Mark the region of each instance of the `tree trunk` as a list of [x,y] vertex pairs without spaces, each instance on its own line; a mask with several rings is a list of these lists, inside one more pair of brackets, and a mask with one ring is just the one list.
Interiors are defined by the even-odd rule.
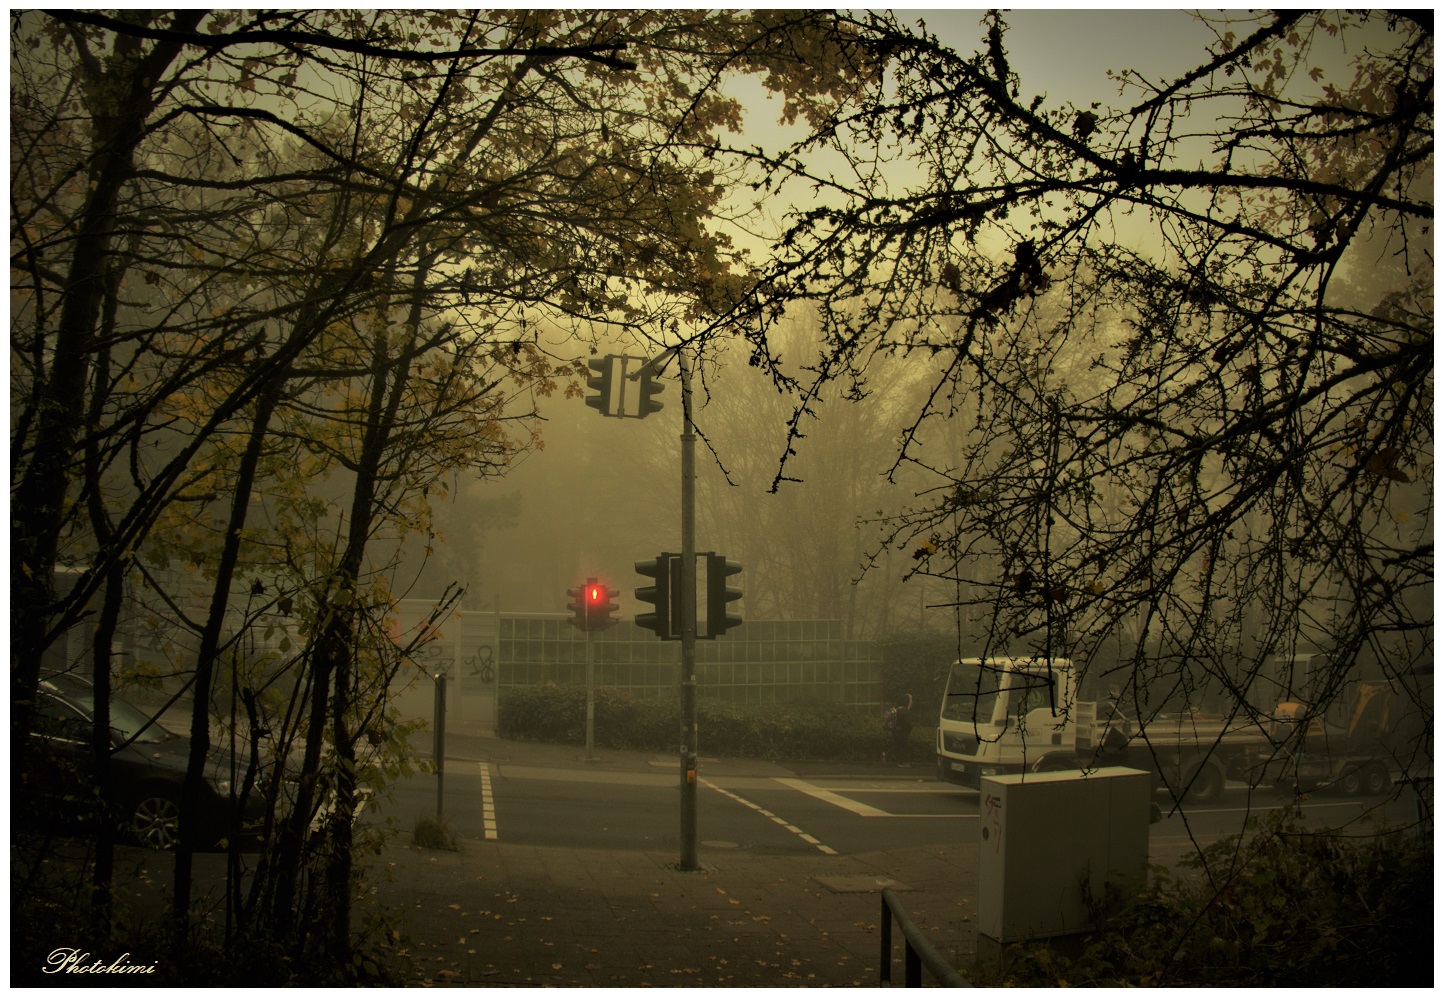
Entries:
[[111,926],[113,899],[114,850],[117,819],[124,814],[125,802],[113,802],[111,771],[112,746],[110,712],[112,650],[124,595],[125,570],[123,562],[115,561],[107,571],[102,608],[97,622],[92,651],[93,706],[92,761],[102,815],[95,837],[96,856],[92,874],[91,901],[92,926],[98,938],[108,938]]
[[194,683],[188,766],[182,793],[179,839],[175,856],[172,913],[179,942],[186,924],[192,885],[192,860],[197,841],[199,819],[198,804],[210,741],[209,708],[216,660],[239,556],[242,530],[245,526],[253,488],[267,433],[286,375],[280,370],[259,394],[248,441],[238,469],[230,515],[219,560],[209,612],[201,635]]
[[[34,699],[55,607],[54,575],[71,474],[67,471],[86,409],[85,382],[97,323],[108,286],[110,255],[119,193],[133,174],[133,155],[156,103],[155,91],[162,74],[183,48],[179,41],[163,38],[143,57],[138,39],[118,34],[107,75],[88,81],[103,96],[98,100],[114,99],[114,108],[93,109],[92,121],[98,153],[91,168],[91,195],[76,224],[74,246],[55,335],[49,376],[39,390],[40,408],[28,464],[12,495],[12,773],[25,772],[29,735],[34,725]],[[186,10],[175,13],[171,27],[186,32],[198,26],[206,11]]]

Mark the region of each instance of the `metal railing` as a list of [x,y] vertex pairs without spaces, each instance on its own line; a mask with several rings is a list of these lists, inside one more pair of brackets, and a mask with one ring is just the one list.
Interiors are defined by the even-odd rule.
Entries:
[[893,891],[885,888],[881,893],[881,917],[880,982],[883,987],[891,985],[892,937],[892,925],[895,920],[901,928],[904,941],[905,987],[922,987],[922,971],[924,964],[940,985],[947,987],[970,987],[969,982],[939,953],[912,920]]

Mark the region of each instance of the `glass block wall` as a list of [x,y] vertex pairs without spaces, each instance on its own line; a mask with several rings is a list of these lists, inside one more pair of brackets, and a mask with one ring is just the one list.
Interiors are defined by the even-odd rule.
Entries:
[[[881,657],[873,643],[842,638],[840,621],[747,621],[721,638],[697,642],[697,678],[699,695],[742,703],[784,704],[809,701],[872,705],[881,701]],[[581,684],[585,679],[585,635],[563,616],[501,614],[499,622],[498,680],[502,697],[508,697],[508,687],[548,682]],[[642,698],[678,695],[680,673],[680,642],[661,640],[631,622],[624,622],[595,636],[595,685],[621,687]]]

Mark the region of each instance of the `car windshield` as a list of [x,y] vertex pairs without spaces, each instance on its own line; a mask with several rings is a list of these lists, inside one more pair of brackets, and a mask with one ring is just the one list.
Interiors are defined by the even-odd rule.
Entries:
[[151,720],[150,716],[124,700],[112,697],[110,703],[110,721],[112,729],[118,733],[123,741],[131,741],[151,743],[169,740],[178,736]]
[[[111,696],[110,701],[110,723],[112,729],[123,742],[157,743],[173,739],[177,736],[151,719],[150,715],[119,697]],[[94,692],[90,685],[78,681],[58,682],[51,680],[72,701],[81,707],[89,717],[94,714]]]

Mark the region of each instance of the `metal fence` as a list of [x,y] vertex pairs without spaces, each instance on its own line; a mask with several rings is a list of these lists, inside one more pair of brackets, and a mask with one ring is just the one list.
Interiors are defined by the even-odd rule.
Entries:
[[[491,726],[497,722],[499,702],[515,688],[547,683],[574,684],[585,682],[585,635],[563,614],[517,614],[494,611],[456,611],[438,620],[415,646],[414,662],[400,674],[398,705],[406,715],[428,716],[432,709],[432,675],[445,676],[453,716]],[[816,702],[861,706],[877,706],[882,696],[882,657],[875,643],[844,638],[840,620],[803,620],[799,621],[747,621],[720,638],[698,642],[696,676],[700,695],[740,704],[782,704]],[[594,684],[621,688],[640,698],[674,697],[679,694],[680,642],[663,641],[628,622],[595,635]],[[433,605],[428,601],[405,600],[400,606],[397,640],[404,644],[417,637]]]
[[881,905],[880,922],[880,984],[885,987],[891,985],[892,927],[895,922],[902,931],[904,943],[905,987],[922,987],[922,970],[925,965],[937,982],[944,987],[970,987],[969,983],[936,949],[911,919],[894,892],[888,888],[880,892]]
[[[697,643],[697,680],[701,695],[744,704],[823,702],[857,705],[877,704],[881,696],[882,666],[880,653],[874,643],[843,638],[840,621],[811,620],[803,621],[748,621],[719,638]],[[543,682],[576,683],[583,681],[585,636],[564,618],[505,615],[500,619],[499,680],[503,697],[511,686],[535,685]],[[680,643],[661,641],[642,629],[624,623],[595,636],[595,684],[622,688],[644,698],[676,696],[680,677]]]

